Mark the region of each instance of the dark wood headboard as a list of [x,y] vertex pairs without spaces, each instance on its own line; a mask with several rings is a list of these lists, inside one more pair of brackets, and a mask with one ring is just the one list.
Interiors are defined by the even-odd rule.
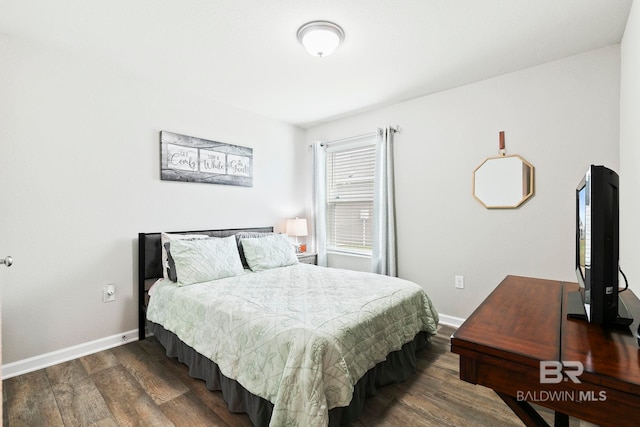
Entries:
[[[139,261],[138,265],[139,305],[139,340],[145,339],[146,317],[146,310],[148,299],[148,291],[151,284],[158,278],[163,277],[161,255],[161,232],[156,232],[152,233],[138,233],[138,255]],[[252,228],[224,229],[168,232],[172,234],[204,234],[214,237],[226,237],[234,235],[240,232],[273,232],[273,227],[254,227]]]

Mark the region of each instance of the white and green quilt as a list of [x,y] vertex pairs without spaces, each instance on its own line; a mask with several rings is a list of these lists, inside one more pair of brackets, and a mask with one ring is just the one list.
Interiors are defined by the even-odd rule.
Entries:
[[271,426],[327,426],[328,410],[349,405],[355,383],[371,368],[412,339],[419,331],[435,334],[439,316],[420,285],[404,280],[381,275],[320,267],[307,264],[296,264],[291,266],[247,273],[232,277],[181,287],[166,279],[154,285],[146,317],[175,334],[185,343],[216,363],[224,375],[237,381],[252,393],[274,403]]

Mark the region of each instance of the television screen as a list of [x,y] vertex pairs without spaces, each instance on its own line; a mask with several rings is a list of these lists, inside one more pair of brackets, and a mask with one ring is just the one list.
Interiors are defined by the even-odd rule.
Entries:
[[589,239],[587,239],[587,233],[590,228],[590,215],[588,215],[587,196],[586,184],[585,186],[578,190],[578,263],[581,275],[582,275],[583,283],[586,276],[586,267],[589,263],[588,256],[589,252],[587,250],[586,246]]
[[[632,320],[618,297],[619,206],[618,193],[619,178],[615,172],[603,166],[592,165],[585,174],[576,189],[576,239],[575,268],[581,291],[572,297],[570,317],[586,318],[589,322],[607,325],[628,325]],[[583,308],[577,307],[576,300],[577,295]]]

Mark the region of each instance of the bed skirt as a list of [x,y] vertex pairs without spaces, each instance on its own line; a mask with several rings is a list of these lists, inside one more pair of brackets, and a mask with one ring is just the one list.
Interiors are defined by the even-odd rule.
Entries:
[[[218,365],[179,340],[177,336],[160,325],[152,322],[148,322],[151,331],[164,347],[168,357],[174,357],[189,367],[189,373],[191,377],[204,380],[208,389],[212,391],[220,391],[231,412],[238,413],[247,413],[255,427],[268,426],[273,408],[273,404],[267,400],[251,393],[236,381],[228,378],[220,372]],[[338,426],[356,421],[363,410],[366,397],[375,395],[378,387],[403,381],[407,379],[416,372],[416,352],[429,345],[430,336],[421,331],[413,340],[405,344],[400,350],[390,353],[386,360],[373,367],[356,383],[350,405],[346,407],[334,408],[329,411],[329,426]]]

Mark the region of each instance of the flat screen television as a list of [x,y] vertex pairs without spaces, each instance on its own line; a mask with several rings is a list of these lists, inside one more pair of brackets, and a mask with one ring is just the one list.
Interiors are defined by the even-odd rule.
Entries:
[[618,297],[619,257],[619,177],[615,172],[603,166],[591,165],[576,188],[576,240],[575,261],[576,273],[581,290],[570,297],[570,317],[584,318],[592,323],[607,325],[630,325],[633,320]]

